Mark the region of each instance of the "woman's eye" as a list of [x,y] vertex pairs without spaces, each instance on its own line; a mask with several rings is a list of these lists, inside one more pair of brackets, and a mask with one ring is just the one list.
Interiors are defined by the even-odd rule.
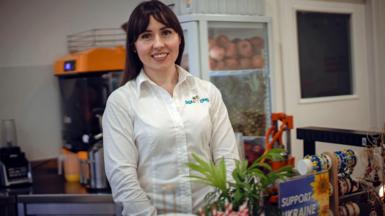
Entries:
[[173,31],[169,29],[166,29],[162,31],[162,35],[165,36],[169,36],[173,34]]
[[152,36],[150,33],[144,33],[140,35],[140,39],[149,40],[153,37]]

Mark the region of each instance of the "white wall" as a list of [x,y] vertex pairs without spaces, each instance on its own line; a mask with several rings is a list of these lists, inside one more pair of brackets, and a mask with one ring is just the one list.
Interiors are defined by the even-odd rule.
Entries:
[[57,156],[62,143],[61,138],[60,112],[58,86],[57,79],[53,75],[52,65],[57,58],[68,53],[66,46],[66,35],[75,33],[95,28],[118,27],[127,20],[132,10],[140,0],[116,0],[112,1],[104,0],[36,0],[32,1],[18,0],[0,0],[0,7],[0,109],[0,119],[12,118],[16,120],[18,144],[27,153],[27,157],[33,160],[51,158]]
[[39,65],[47,65],[52,64],[55,59],[67,53],[66,46],[66,36],[75,33],[95,28],[118,27],[127,20],[132,9],[140,0],[115,0],[111,1],[103,0],[36,0],[32,1],[16,0],[0,0],[0,26],[1,32],[0,49],[0,67],[12,66]]
[[372,107],[371,111],[376,113],[376,118],[372,120],[375,124],[375,127],[377,130],[385,127],[385,87],[384,83],[385,79],[385,70],[384,72],[385,64],[385,22],[382,21],[385,20],[385,1],[381,0],[367,0],[367,20],[368,32],[373,32],[368,39],[368,46],[372,49],[373,53],[369,53],[368,58],[369,66],[368,73],[371,74],[372,81],[371,86],[373,93],[372,98],[372,103],[376,105]]
[[0,111],[0,119],[6,119],[11,118],[15,119],[16,123],[18,144],[30,159],[39,159],[52,157],[58,154],[61,143],[59,95],[56,77],[53,76],[51,66],[44,65],[40,66],[0,67],[0,98],[1,102]]

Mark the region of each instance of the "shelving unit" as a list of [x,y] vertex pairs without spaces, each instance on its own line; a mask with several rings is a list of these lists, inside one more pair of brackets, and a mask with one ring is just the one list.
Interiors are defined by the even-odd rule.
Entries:
[[271,32],[271,18],[263,16],[245,15],[199,14],[186,14],[178,17],[182,26],[186,43],[181,64],[183,68],[187,69],[190,73],[203,79],[211,81],[221,92],[223,100],[226,106],[234,131],[257,139],[263,138],[266,131],[270,126],[270,120],[272,109],[272,90],[275,88],[271,88],[273,77],[271,77],[272,67],[270,63],[272,58],[271,45],[272,41]]
[[[300,128],[297,128],[297,139],[303,139],[304,156],[309,155],[315,155],[316,142],[324,142],[332,144],[339,144],[351,146],[364,147],[371,145],[380,146],[381,142],[380,138],[382,133],[375,132],[352,130],[331,128],[317,127],[304,127]],[[368,192],[366,191],[360,191],[352,194],[348,194],[343,196],[339,196],[338,173],[337,166],[338,168],[338,162],[336,157],[333,153],[327,152],[327,153],[332,160],[332,167],[329,171],[330,181],[333,187],[333,191],[332,195],[330,199],[330,206],[335,216],[339,216],[338,208],[341,202],[355,198],[359,198],[366,197],[367,200]],[[361,210],[368,212],[368,207],[366,204]],[[362,213],[359,215],[363,215]]]

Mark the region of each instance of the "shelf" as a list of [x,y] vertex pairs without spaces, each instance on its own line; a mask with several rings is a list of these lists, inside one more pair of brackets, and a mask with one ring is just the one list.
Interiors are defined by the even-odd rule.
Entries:
[[357,200],[357,196],[359,199],[362,195],[366,195],[367,196],[368,191],[366,191],[362,190],[362,191],[357,192],[344,195],[343,195],[339,197],[340,201],[341,203],[341,201],[345,201],[350,200],[356,198]]
[[368,144],[374,143],[378,147],[380,139],[378,139],[382,133],[376,132],[362,131],[342,129],[331,128],[315,127],[304,127],[302,128],[297,128],[297,139],[301,139],[305,141],[303,142],[304,146],[304,156],[311,155],[315,154],[315,142],[317,141],[322,142],[339,144],[353,146],[364,147]]
[[246,142],[247,142],[251,144],[260,145],[264,147],[265,143],[265,137],[263,136],[243,136],[243,141]]
[[264,70],[265,69],[246,69],[242,70],[232,70],[214,71],[210,71],[209,74],[210,77],[214,77],[229,76],[241,76],[255,74],[261,74],[265,75]]

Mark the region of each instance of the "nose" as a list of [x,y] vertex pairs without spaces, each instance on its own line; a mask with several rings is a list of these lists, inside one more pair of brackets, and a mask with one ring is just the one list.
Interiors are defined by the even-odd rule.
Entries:
[[154,48],[162,47],[164,46],[164,42],[161,36],[157,34],[156,36],[155,34],[154,42],[153,44]]

